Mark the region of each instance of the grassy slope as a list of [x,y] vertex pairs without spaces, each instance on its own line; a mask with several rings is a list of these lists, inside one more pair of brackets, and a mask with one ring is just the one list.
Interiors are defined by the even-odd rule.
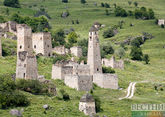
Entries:
[[[81,5],[79,0],[72,0],[67,4],[69,11],[71,15],[66,19],[62,19],[59,17],[62,11],[65,11],[65,4],[60,2],[60,0],[56,1],[52,0],[45,0],[45,2],[41,2],[40,0],[20,0],[23,4],[24,7],[20,9],[10,9],[11,13],[19,11],[21,15],[27,15],[31,16],[37,9],[37,7],[33,7],[30,10],[27,6],[37,4],[37,6],[44,5],[52,18],[50,22],[54,30],[61,28],[69,28],[73,27],[80,36],[80,39],[88,37],[88,31],[91,25],[94,21],[98,21],[104,24],[108,27],[118,23],[118,21],[123,20],[126,22],[123,29],[121,29],[119,34],[114,37],[110,39],[105,39],[108,41],[114,40],[116,41],[120,41],[131,35],[139,35],[142,31],[151,33],[156,37],[153,39],[148,41],[142,46],[143,52],[149,54],[151,60],[149,65],[146,65],[142,62],[131,62],[126,64],[124,71],[120,70],[116,70],[119,78],[119,85],[125,89],[126,89],[130,81],[145,81],[143,80],[151,81],[151,83],[143,84],[138,84],[136,89],[136,93],[133,99],[127,100],[118,101],[118,98],[125,95],[125,91],[117,91],[106,89],[96,88],[93,92],[101,98],[103,111],[98,113],[100,115],[104,115],[115,117],[117,116],[122,117],[130,117],[130,109],[131,103],[163,103],[164,101],[165,93],[163,92],[156,93],[153,89],[153,83],[159,83],[165,82],[165,71],[164,73],[165,65],[165,51],[162,47],[165,43],[164,39],[165,35],[164,29],[162,29],[154,24],[153,20],[148,21],[136,20],[131,17],[126,18],[114,17],[113,13],[109,16],[105,16],[105,9],[100,7],[93,6],[94,0],[88,1],[88,5]],[[55,81],[57,85],[57,91],[61,88],[65,88],[67,92],[71,95],[71,101],[65,102],[56,98],[52,98],[45,96],[37,96],[25,93],[31,100],[31,105],[25,108],[25,117],[30,116],[34,117],[43,116],[54,117],[52,116],[63,117],[75,117],[79,116],[83,117],[84,115],[78,111],[78,102],[80,98],[84,92],[78,92],[65,86],[59,81]],[[149,8],[153,8],[158,18],[165,18],[164,12],[165,8],[165,2],[162,0],[136,0],[139,2],[139,6],[145,6]],[[7,57],[3,58],[0,58],[0,74],[9,73],[14,73],[15,69],[16,57]],[[39,62],[39,73],[44,74],[49,80],[51,76],[51,60],[44,60]],[[121,6],[127,9],[134,9],[134,6],[128,6],[127,0],[110,0],[103,0],[106,2],[111,4],[116,3]],[[52,108],[48,111],[47,115],[43,115],[42,105],[48,103]],[[5,117],[9,116],[8,110],[0,110],[0,116]],[[72,18],[74,20],[79,19],[80,23],[79,25],[72,25],[71,22]],[[101,35],[103,30],[100,30],[100,38],[102,42],[103,40]],[[130,22],[136,26],[132,27],[129,27]],[[0,9],[4,11],[4,6],[0,5]],[[101,1],[97,0],[99,6]]]

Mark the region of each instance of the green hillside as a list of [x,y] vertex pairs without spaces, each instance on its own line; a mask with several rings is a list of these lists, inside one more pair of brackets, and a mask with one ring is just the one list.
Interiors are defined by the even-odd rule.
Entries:
[[[24,16],[32,16],[42,5],[51,17],[49,21],[53,31],[61,28],[66,29],[74,28],[80,39],[88,38],[88,33],[90,28],[95,21],[105,24],[105,28],[102,28],[99,33],[99,37],[102,42],[111,42],[115,49],[116,48],[120,47],[114,43],[122,41],[126,39],[130,36],[136,36],[141,35],[142,32],[147,32],[153,35],[154,38],[145,42],[141,47],[144,54],[148,54],[150,58],[150,64],[145,64],[144,61],[135,61],[131,60],[129,55],[130,51],[130,46],[127,46],[128,49],[124,58],[126,61],[124,70],[115,69],[117,75],[119,79],[119,85],[123,90],[118,90],[104,89],[97,87],[94,88],[94,95],[96,95],[100,98],[102,111],[97,113],[97,114],[102,116],[105,115],[108,117],[131,117],[131,104],[142,103],[164,103],[165,93],[164,91],[155,91],[154,86],[158,84],[163,84],[165,91],[165,48],[162,47],[165,46],[165,30],[159,26],[155,25],[155,20],[141,20],[135,19],[132,15],[125,18],[121,17],[115,17],[113,4],[115,3],[123,8],[127,10],[134,10],[136,9],[134,5],[129,6],[128,0],[88,0],[86,5],[81,4],[79,0],[69,0],[69,3],[62,3],[61,0],[20,0],[21,8],[9,8],[9,16],[5,14],[6,7],[2,5],[3,0],[0,0],[0,15],[4,16],[7,20],[14,13],[18,13]],[[86,117],[82,112],[79,112],[78,108],[79,100],[85,92],[79,92],[64,85],[62,81],[56,80],[55,83],[58,91],[63,87],[72,99],[68,101],[59,100],[58,98],[41,95],[33,95],[29,93],[23,92],[30,99],[31,103],[28,107],[24,107],[24,117]],[[152,8],[154,10],[156,18],[165,19],[165,0],[136,0],[138,3],[138,7],[144,6],[148,8]],[[6,56],[4,57],[0,57],[0,74],[15,73],[16,63],[16,56]],[[39,74],[44,75],[47,79],[51,79],[51,74],[52,60],[49,58],[40,58],[38,64]],[[112,26],[117,24],[122,20],[125,22],[122,29],[120,29],[118,34],[111,38],[104,39],[102,35],[104,30]],[[136,91],[134,97],[130,99],[119,100],[118,98],[126,96],[126,89],[131,81],[149,81],[146,83],[137,83],[136,87]],[[110,4],[111,8],[108,8],[110,12],[109,16],[105,16],[105,8],[100,6],[101,2],[108,3]],[[10,117],[10,109],[0,110],[0,117]],[[44,111],[42,107],[45,104],[50,104],[51,109],[47,111],[47,115],[43,113]],[[67,11],[65,10],[69,10],[70,16],[66,18],[61,18],[61,13]],[[76,20],[79,19],[80,24],[72,24],[72,20]],[[10,43],[4,40],[7,39],[2,39],[2,43]],[[16,45],[16,41],[10,42],[14,45]],[[134,26],[130,27],[130,23],[134,24]],[[97,6],[93,5],[97,2]]]

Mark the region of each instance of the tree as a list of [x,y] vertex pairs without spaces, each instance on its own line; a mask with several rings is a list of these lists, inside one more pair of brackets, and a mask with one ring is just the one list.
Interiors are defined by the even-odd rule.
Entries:
[[63,3],[68,3],[68,0],[62,0]]
[[128,15],[128,14],[125,9],[121,8],[122,7],[119,7],[115,8],[115,14],[116,16],[127,17]]
[[104,3],[101,3],[101,6],[104,7],[105,6]]
[[102,72],[105,73],[115,73],[115,70],[110,67],[107,67],[103,66],[102,68]]
[[86,3],[86,0],[81,0],[81,3],[84,4]]
[[83,56],[87,56],[88,48],[88,40],[87,39],[83,39],[78,41],[78,47],[79,45],[82,49],[82,52]]
[[70,46],[74,46],[72,45],[78,42],[77,41],[78,36],[75,32],[71,32],[70,34],[69,32],[67,39],[68,37],[68,42]]
[[137,60],[141,61],[143,56],[143,54],[141,48],[139,48],[135,46],[134,45],[131,49],[130,55],[132,60]]
[[113,29],[111,28],[108,29],[103,32],[103,37],[105,38],[109,38],[114,36],[115,35]]
[[4,0],[3,4],[6,6],[10,7],[19,8],[20,8],[20,5],[19,0]]
[[120,48],[115,51],[117,52],[115,52],[117,56],[121,59],[125,54],[125,52],[124,48],[120,47]]
[[108,9],[105,10],[107,16],[108,14],[109,16],[109,12]]
[[106,8],[110,8],[110,5],[107,3],[104,4]]
[[134,4],[136,8],[138,6],[138,2],[135,1]]
[[52,39],[53,37],[52,41],[52,45],[53,47],[61,45],[65,45],[66,41],[65,43],[65,34],[63,29],[60,29],[58,30],[54,33],[52,33]]
[[3,16],[0,16],[0,23],[2,23],[6,22]]
[[103,59],[105,56],[105,55],[112,54],[114,53],[114,49],[112,45],[110,44],[112,43],[104,43],[101,47],[101,55]]
[[128,4],[131,5],[132,3],[132,1],[128,1]]
[[144,60],[146,64],[148,64],[150,60],[149,59],[149,55],[148,54],[144,54],[143,59]]

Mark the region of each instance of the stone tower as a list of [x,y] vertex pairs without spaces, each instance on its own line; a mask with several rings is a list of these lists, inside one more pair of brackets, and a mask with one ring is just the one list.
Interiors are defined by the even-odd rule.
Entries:
[[47,56],[48,57],[52,55],[52,47],[51,38],[51,34],[48,32],[42,32],[38,33],[34,33],[32,36],[32,39],[33,49],[36,53],[37,54],[42,54],[43,56]]
[[31,28],[24,24],[21,24],[17,25],[17,32],[18,30],[17,37],[17,61],[16,74],[16,78],[29,79],[37,79],[38,77],[37,62],[36,57],[33,52],[32,45],[32,35]]
[[96,27],[92,26],[89,32],[88,48],[88,55],[87,64],[90,65],[90,71],[91,75],[95,74],[96,73],[102,73],[101,57],[100,52],[100,47],[98,35],[98,29]]
[[2,56],[2,47],[1,40],[1,36],[0,38],[0,56]]

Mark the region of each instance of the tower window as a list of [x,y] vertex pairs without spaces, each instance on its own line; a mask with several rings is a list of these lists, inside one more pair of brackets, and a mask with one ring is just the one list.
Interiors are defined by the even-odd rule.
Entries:
[[98,71],[99,71],[98,67],[97,70]]
[[34,45],[34,48],[36,48],[36,45]]
[[92,41],[92,37],[90,35],[90,41]]
[[24,79],[25,77],[25,72],[23,75]]
[[22,49],[22,46],[20,46],[20,49]]
[[50,53],[48,55],[50,58]]
[[49,48],[49,45],[46,46]]

